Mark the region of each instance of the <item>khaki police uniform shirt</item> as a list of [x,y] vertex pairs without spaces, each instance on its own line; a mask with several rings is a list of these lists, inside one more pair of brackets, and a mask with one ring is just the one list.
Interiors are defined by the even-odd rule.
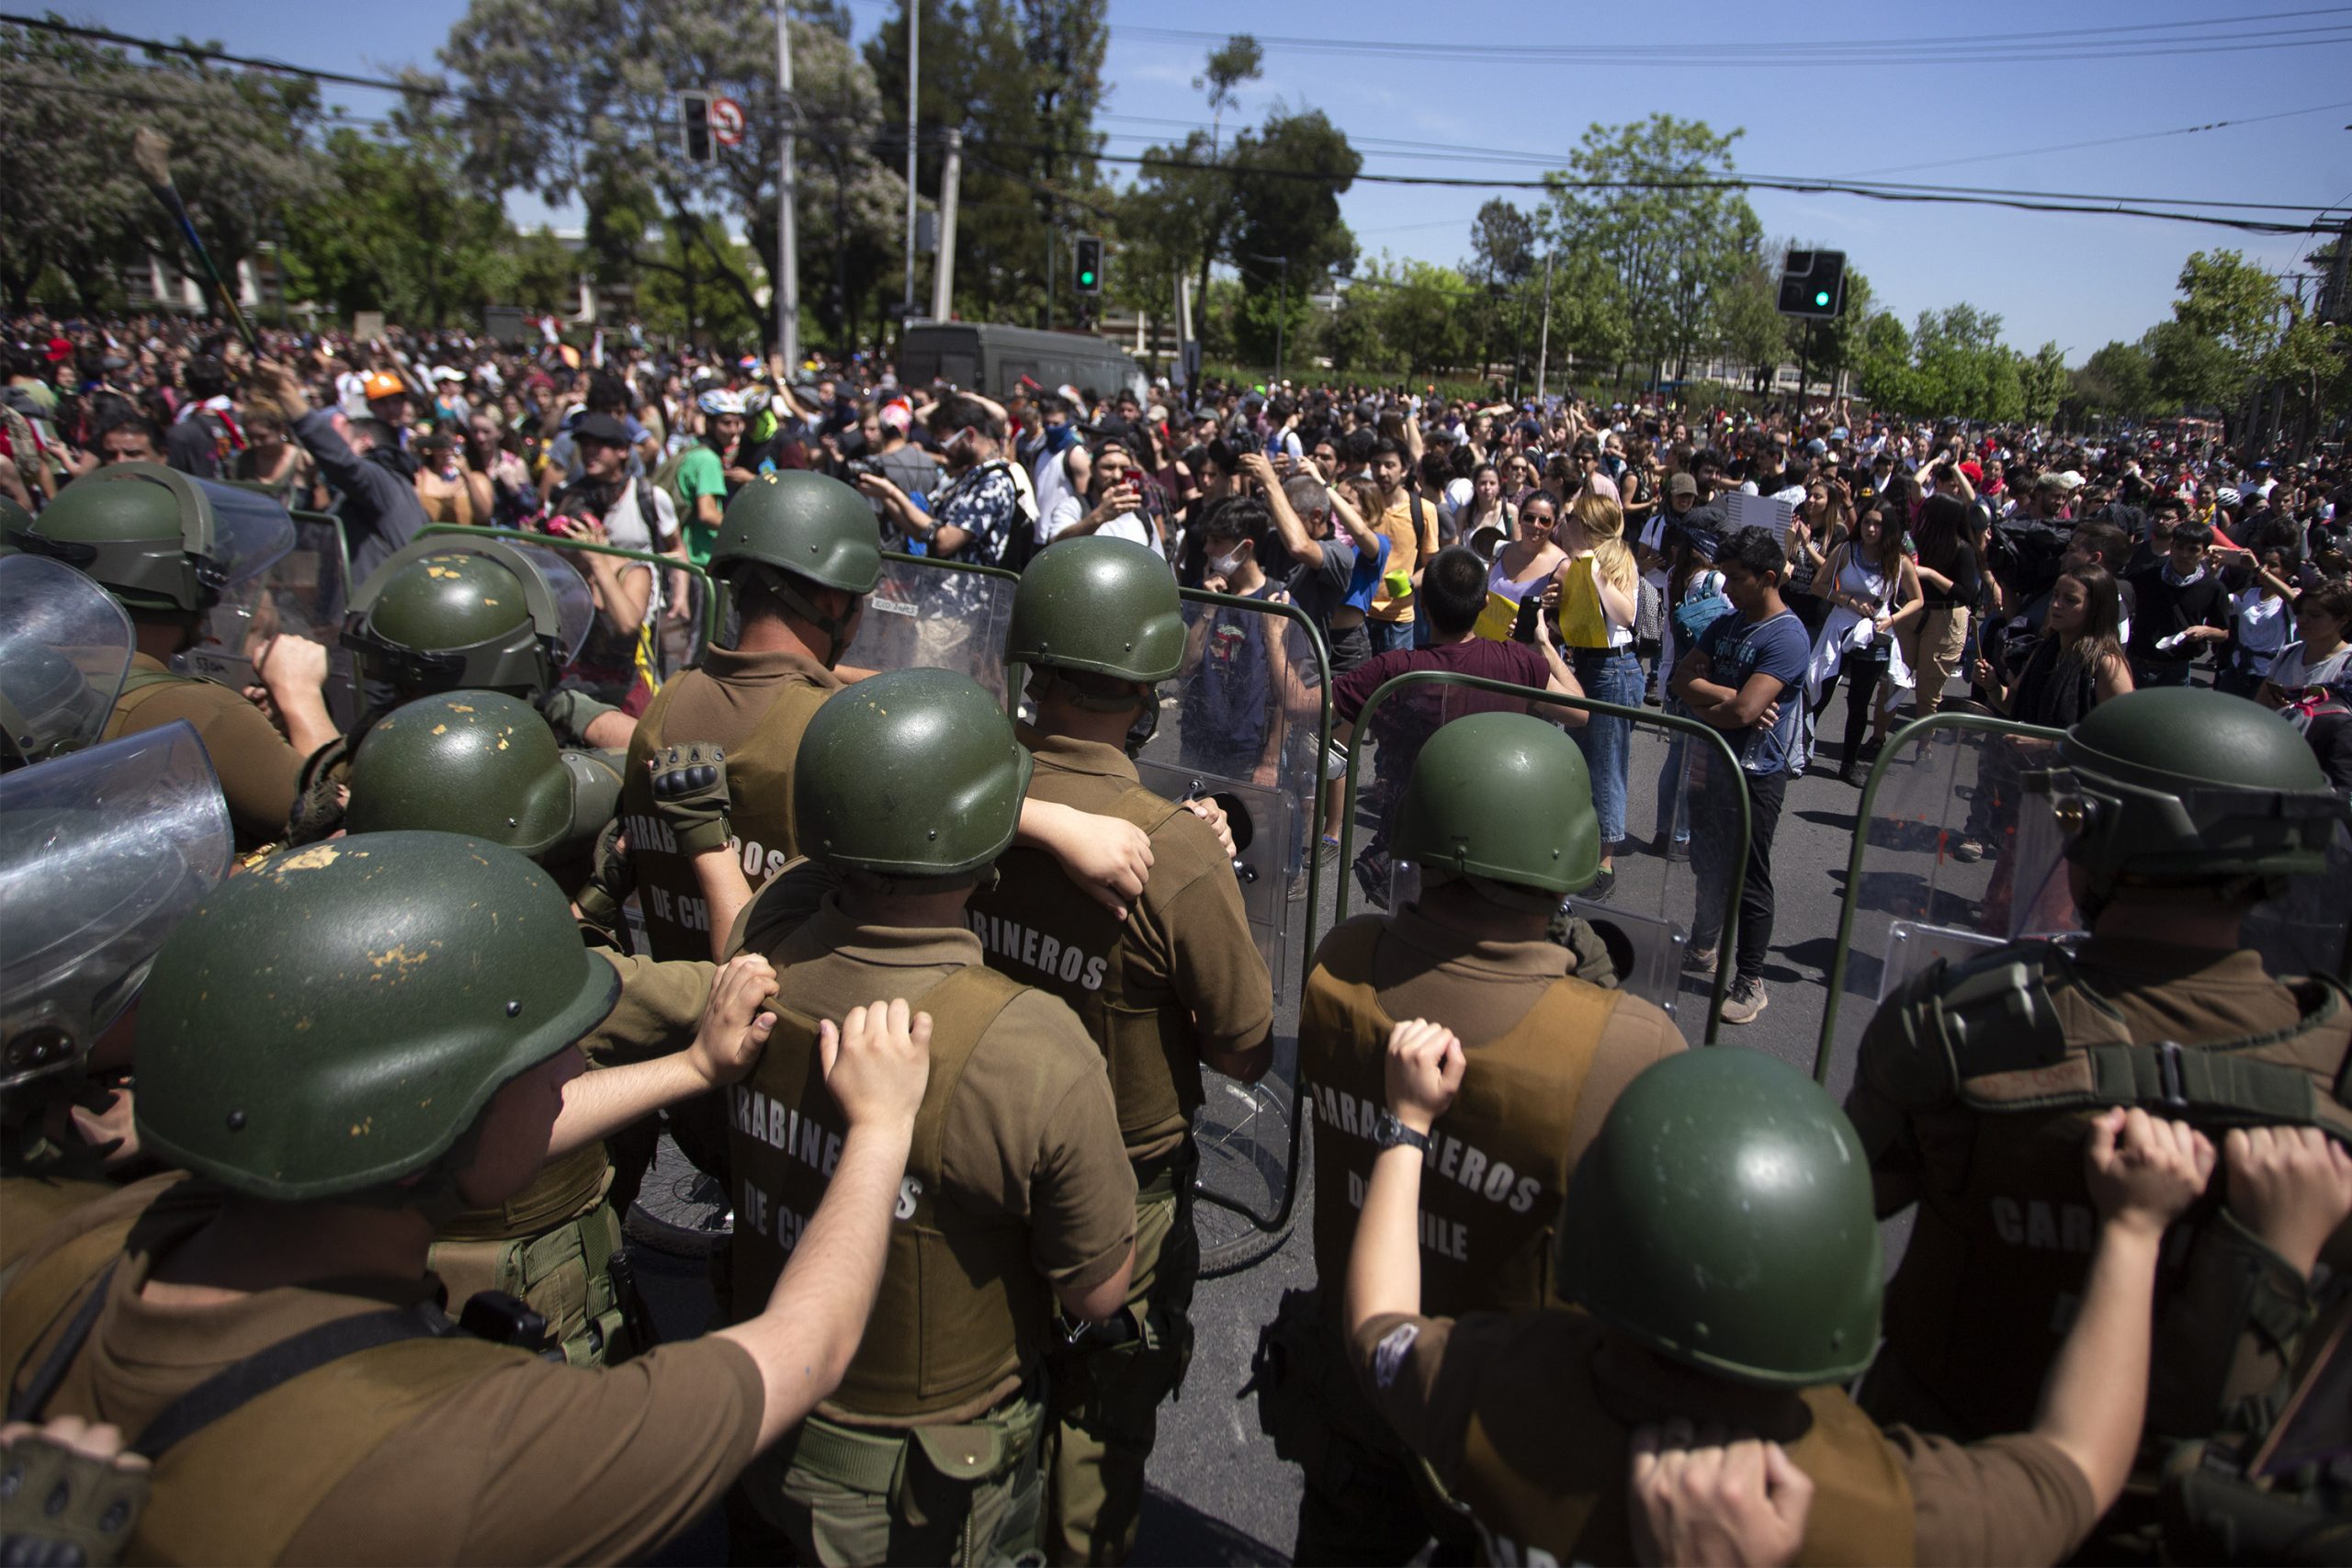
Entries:
[[[109,724],[107,739],[185,719],[194,727],[220,780],[240,848],[247,850],[281,840],[294,805],[303,756],[293,748],[255,705],[225,686],[205,680],[174,681],[164,686],[130,693],[136,705],[117,727]],[[133,672],[167,673],[164,664],[141,652],[132,657]]]
[[[785,687],[802,684],[830,693],[843,686],[839,675],[797,649],[752,652],[715,647],[707,651],[701,666],[675,678],[662,717],[662,745],[706,742],[731,751],[752,738]],[[747,876],[755,889],[781,871],[790,855],[786,845],[745,842],[738,846],[745,860]],[[650,736],[640,738],[630,749],[630,764],[640,771],[653,749]]]
[[[1123,936],[1128,999],[1171,993],[1195,1015],[1195,1038],[1204,1050],[1240,1055],[1268,1042],[1272,1031],[1272,985],[1262,956],[1253,942],[1237,880],[1213,829],[1188,811],[1181,811],[1149,837],[1154,859],[1143,893],[1131,908]],[[1023,725],[1018,733],[1035,761],[1028,797],[1098,815],[1122,792],[1140,783],[1136,766],[1121,747],[1047,735]],[[1024,981],[1025,932],[974,913],[970,922],[1001,972]],[[1128,1153],[1137,1161],[1157,1158],[1180,1145],[1187,1134],[1181,1131]]]
[[[1135,1234],[1136,1180],[1122,1144],[1103,1058],[1064,1004],[1033,989],[1008,1005],[977,1043],[964,1071],[943,1138],[944,1216],[958,1206],[1012,1217],[1029,1227],[1032,1262],[1059,1290],[1085,1292],[1112,1276],[1126,1259]],[[957,969],[984,962],[978,938],[962,929],[898,929],[859,925],[842,911],[840,891],[822,891],[805,920],[796,915],[832,875],[813,863],[796,863],[744,912],[741,947],[768,955],[779,972],[779,1000],[805,1017],[839,1021],[857,1006],[900,998],[913,1000]],[[1013,1393],[1017,1381],[998,1389],[969,1411],[942,1413],[939,1420],[967,1420]]]
[[[285,1562],[549,1562],[638,1561],[719,1500],[752,1456],[766,1393],[755,1361],[731,1341],[709,1337],[658,1348],[615,1369],[575,1369],[517,1354],[436,1402],[401,1428],[334,1486],[289,1540]],[[153,1264],[203,1225],[218,1199],[192,1187],[186,1200],[172,1198],[174,1223],[142,1222],[86,1344],[46,1408],[139,1431],[176,1399],[228,1366],[329,1320],[408,1305],[438,1293],[434,1279],[339,1280],[257,1292],[217,1306],[163,1306],[141,1299]],[[51,1339],[46,1337],[25,1364],[40,1367]]]
[[[1517,1026],[1555,980],[1576,972],[1574,955],[1550,940],[1484,941],[1469,937],[1445,918],[1450,906],[1478,897],[1463,884],[1442,885],[1392,915],[1358,917],[1384,922],[1375,965],[1379,1008],[1393,1020],[1421,1018],[1446,1025],[1471,1049],[1502,1036]],[[1602,1032],[1566,1137],[1573,1168],[1626,1085],[1650,1064],[1688,1048],[1670,1016],[1654,1004],[1627,993],[1622,996]]]
[[[2098,1516],[2088,1481],[2061,1451],[2043,1438],[2022,1433],[1964,1445],[1896,1427],[1885,1431],[1908,1475],[1916,1510],[1916,1562],[1935,1564],[2007,1564],[2063,1561],[2086,1535]],[[1489,1369],[1522,1360],[1524,1337],[1575,1320],[1565,1311],[1538,1314],[1479,1314],[1458,1320],[1387,1314],[1370,1320],[1351,1343],[1351,1357],[1374,1401],[1400,1436],[1450,1484],[1457,1473],[1476,1392]],[[1713,1421],[1740,1432],[1773,1433],[1786,1426],[1789,1396],[1717,1382],[1707,1387],[1708,1404],[1694,1403],[1690,1386],[1630,1356],[1623,1365],[1606,1361],[1595,1369],[1608,1415],[1629,1427],[1683,1416],[1702,1429]]]
[[641,1062],[685,1049],[692,1042],[707,1002],[718,965],[701,961],[661,961],[619,953],[608,949],[591,948],[618,971],[623,984],[611,1011],[577,1043],[591,1063],[600,1066]]

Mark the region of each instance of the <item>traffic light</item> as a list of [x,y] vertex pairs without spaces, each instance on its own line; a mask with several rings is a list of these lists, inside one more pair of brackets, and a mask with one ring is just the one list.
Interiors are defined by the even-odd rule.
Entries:
[[1099,237],[1089,235],[1076,236],[1074,246],[1074,278],[1077,292],[1083,295],[1098,295],[1102,292],[1102,277],[1103,242]]
[[680,95],[678,99],[684,156],[690,163],[706,164],[713,161],[714,153],[709,118],[710,98],[707,94],[688,93]]
[[1845,302],[1844,277],[1846,255],[1839,251],[1788,251],[1780,285],[1778,306],[1780,313],[1802,317],[1830,319],[1842,315]]

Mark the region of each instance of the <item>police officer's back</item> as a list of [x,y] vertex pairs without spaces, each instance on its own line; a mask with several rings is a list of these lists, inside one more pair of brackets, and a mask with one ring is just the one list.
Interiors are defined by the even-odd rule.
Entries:
[[771,956],[780,974],[778,1026],[751,1074],[726,1100],[735,1214],[733,1297],[752,1301],[805,1243],[803,1222],[830,1183],[838,1126],[817,1085],[823,1022],[881,997],[898,997],[929,1017],[932,1077],[917,1128],[878,1308],[850,1375],[791,1447],[746,1478],[748,1501],[809,1562],[994,1562],[1038,1540],[1044,1410],[1037,1377],[1056,1306],[1080,1322],[1110,1317],[1126,1300],[1136,1194],[1101,1054],[1062,1002],[990,970],[965,918],[966,901],[1012,840],[1031,765],[1001,706],[968,676],[919,668],[876,675],[826,701],[806,726],[792,772],[797,839],[817,857],[774,881],[744,912],[744,949]]
[[1148,833],[1152,862],[1142,893],[1122,919],[1042,850],[1016,849],[1002,858],[999,884],[974,896],[969,920],[994,969],[1059,998],[1075,1012],[1106,1061],[1125,1149],[1138,1187],[1136,1265],[1126,1313],[1113,1332],[1083,1339],[1055,1363],[1054,1549],[1065,1561],[1118,1561],[1132,1548],[1159,1404],[1182,1382],[1191,1352],[1190,1307],[1200,1262],[1192,1220],[1193,1115],[1203,1100],[1202,1066],[1254,1081],[1272,1061],[1272,982],[1251,937],[1236,878],[1213,830],[1188,810],[1143,788],[1124,743],[1133,724],[1156,709],[1158,683],[1174,676],[1184,652],[1185,630],[1175,579],[1159,554],[1125,540],[1091,537],[1060,542],[1030,562],[1014,598],[1005,657],[1027,668],[1036,720],[1018,732],[1035,761],[1027,797],[1128,822]]
[[[1422,896],[1399,912],[1351,919],[1327,937],[1307,981],[1300,1021],[1301,1094],[1317,1113],[1315,1243],[1322,1343],[1337,1347],[1338,1292],[1371,1164],[1396,1132],[1380,1116],[1385,1042],[1398,1018],[1444,1017],[1467,1043],[1470,1066],[1463,1098],[1433,1134],[1423,1235],[1430,1311],[1534,1309],[1552,1298],[1550,1233],[1571,1172],[1620,1090],[1648,1065],[1685,1047],[1670,1019],[1650,1002],[1579,979],[1572,953],[1544,934],[1562,900],[1599,874],[1599,835],[1582,753],[1559,728],[1526,714],[1478,714],[1440,728],[1420,752],[1396,815],[1395,853],[1421,866]],[[1298,1552],[1303,1561],[1411,1554],[1423,1529],[1396,1448],[1344,1375],[1325,1375],[1304,1414],[1306,1477]]]
[[[1577,1168],[1557,1235],[1557,1275],[1572,1307],[1450,1318],[1419,1310],[1423,1275],[1414,1214],[1422,1191],[1443,1179],[1408,1147],[1385,1154],[1374,1168],[1347,1280],[1351,1359],[1380,1411],[1474,1515],[1488,1562],[1633,1562],[1625,1479],[1634,1428],[1666,1422],[1750,1434],[1781,1443],[1815,1488],[1797,1562],[2049,1563],[2064,1559],[2122,1486],[2136,1435],[2149,1362],[2148,1296],[2165,1224],[2195,1199],[2212,1166],[2213,1147],[2188,1127],[2112,1111],[2078,1151],[2100,1208],[2099,1271],[2031,1430],[1970,1445],[1873,1425],[1840,1387],[1868,1364],[1877,1337],[1882,1264],[1865,1169],[1851,1126],[1809,1078],[1759,1053],[1722,1046],[1662,1060],[1624,1090]],[[1442,1026],[1413,1020],[1396,1029],[1385,1103],[1402,1126],[1427,1134],[1462,1080],[1461,1046]]]
[[835,479],[806,471],[779,471],[744,487],[729,503],[710,564],[732,592],[741,626],[735,647],[711,649],[702,667],[671,681],[648,706],[630,741],[623,808],[652,953],[661,958],[702,958],[711,952],[710,917],[689,858],[677,853],[651,797],[648,762],[666,745],[701,741],[724,750],[734,805],[730,816],[746,877],[756,891],[799,852],[795,828],[793,767],[803,733],[820,703],[842,685],[833,668],[849,647],[881,570],[879,530],[866,501]]
[[[2350,1139],[2352,1004],[2333,980],[2274,980],[2238,939],[2241,919],[2290,874],[2319,870],[2343,809],[2293,730],[2251,703],[2202,690],[2159,688],[2101,705],[2061,742],[2041,801],[2075,897],[2092,932],[2077,948],[2031,942],[1926,973],[1890,998],[1869,1025],[1849,1107],[1871,1159],[1882,1214],[1917,1204],[1917,1229],[1889,1293],[1886,1353],[1863,1394],[1873,1413],[1965,1437],[2016,1427],[2028,1419],[2088,1266],[2095,1224],[2080,1171],[2066,1156],[2073,1127],[2098,1107],[2135,1103],[2220,1131],[2257,1122],[2315,1124]],[[2292,1359],[2313,1310],[2308,1279],[2217,1201],[2199,1207],[2163,1280],[2153,1433],[2188,1438],[2211,1432],[2240,1397],[2266,1390]],[[2324,1255],[2339,1270],[2352,1257],[2352,1236],[2337,1233]],[[2041,868],[2019,866],[2019,903]]]
[[861,1334],[926,1068],[904,1031],[845,1030],[826,1081],[846,1127],[829,1201],[809,1222],[808,1245],[828,1266],[786,1274],[763,1312],[721,1336],[663,1348],[612,1372],[569,1369],[502,1339],[526,1321],[495,1301],[466,1317],[495,1335],[452,1332],[423,1261],[435,1215],[461,1203],[494,1204],[522,1189],[547,1153],[698,1080],[741,1069],[765,972],[741,971],[693,1050],[604,1077],[605,1105],[573,1100],[574,1041],[605,1018],[618,986],[613,966],[582,948],[563,899],[545,875],[506,849],[447,834],[387,833],[281,855],[222,886],[175,929],[154,963],[138,1027],[139,1132],[147,1147],[193,1178],[162,1177],[75,1213],[15,1273],[0,1303],[0,1364],[11,1420],[75,1416],[113,1424],[158,1462],[130,1555],[170,1561],[572,1561],[641,1556],[710,1505],[753,1453],[780,1436],[839,1376]]

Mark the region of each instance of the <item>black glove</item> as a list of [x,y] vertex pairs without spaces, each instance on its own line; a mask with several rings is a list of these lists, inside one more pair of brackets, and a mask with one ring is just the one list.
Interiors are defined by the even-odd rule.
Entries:
[[150,1491],[147,1463],[132,1455],[130,1467],[119,1460],[94,1458],[33,1429],[13,1437],[0,1451],[0,1563],[9,1568],[97,1568],[120,1562]]
[[731,835],[727,813],[730,805],[722,750],[709,743],[695,742],[663,748],[650,759],[650,785],[658,815],[674,834],[677,853],[689,857],[726,846]]

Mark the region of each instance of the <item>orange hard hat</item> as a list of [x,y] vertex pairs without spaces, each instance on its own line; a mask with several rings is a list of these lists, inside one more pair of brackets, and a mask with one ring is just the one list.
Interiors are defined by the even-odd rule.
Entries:
[[364,381],[364,395],[369,400],[406,395],[407,388],[398,376],[381,370],[368,373]]

